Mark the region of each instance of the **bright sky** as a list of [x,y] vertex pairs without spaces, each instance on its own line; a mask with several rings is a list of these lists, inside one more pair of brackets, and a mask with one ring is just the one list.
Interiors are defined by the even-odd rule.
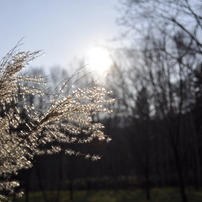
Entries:
[[97,45],[107,45],[111,39],[117,36],[119,28],[115,22],[118,16],[118,12],[115,7],[118,5],[118,0],[31,0],[1,0],[0,25],[1,30],[0,35],[0,56],[2,57],[24,36],[22,50],[43,50],[46,54],[32,63],[32,66],[51,67],[57,65],[64,67],[67,67],[76,58],[84,58],[85,53]]

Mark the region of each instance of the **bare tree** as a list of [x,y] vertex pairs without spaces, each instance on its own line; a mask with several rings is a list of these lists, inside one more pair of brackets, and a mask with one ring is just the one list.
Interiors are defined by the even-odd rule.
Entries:
[[[155,1],[151,0],[147,1],[141,0],[124,0],[122,3],[122,16],[118,23],[124,26],[130,31],[128,36],[132,45],[137,44],[139,48],[128,47],[133,53],[142,52],[142,63],[141,67],[142,76],[148,84],[149,91],[153,100],[154,115],[163,120],[166,125],[167,130],[163,132],[169,143],[172,150],[178,176],[180,191],[183,202],[187,201],[185,190],[186,178],[185,173],[186,160],[188,155],[188,151],[192,153],[195,160],[195,180],[197,188],[197,179],[199,179],[199,170],[200,166],[199,149],[197,142],[198,137],[196,135],[195,128],[191,127],[192,131],[188,133],[185,129],[187,125],[193,126],[192,108],[194,101],[194,71],[201,62],[201,51],[202,45],[201,40],[202,18],[200,10],[202,4],[201,0],[193,1],[186,0],[168,1],[159,0]],[[135,36],[139,36],[139,43],[134,40]],[[193,143],[190,146],[190,141]]]

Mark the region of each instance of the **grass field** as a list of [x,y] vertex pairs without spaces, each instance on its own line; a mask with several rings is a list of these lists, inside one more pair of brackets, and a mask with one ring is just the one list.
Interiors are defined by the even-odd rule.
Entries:
[[[84,191],[74,191],[73,194],[73,201],[78,202],[148,202],[148,200],[146,200],[144,192],[141,190],[138,189],[134,190],[122,190],[112,191],[108,190],[92,191],[88,192]],[[177,189],[171,188],[165,188],[161,189],[157,188],[155,188],[151,190],[151,198],[150,202],[181,202],[179,193]],[[56,196],[56,192],[46,192],[46,195],[49,202],[53,202],[57,201],[62,202],[66,202],[71,201],[70,198],[69,192],[61,191],[59,194],[59,200],[57,200]],[[202,200],[202,190],[198,191],[194,191],[190,189],[190,190],[187,191],[189,202],[201,202]],[[34,193],[30,193],[29,196],[29,202],[41,202],[45,201],[43,198],[43,193],[41,192],[36,192]],[[18,198],[20,199],[13,200],[11,201],[20,202],[24,202],[26,198]]]

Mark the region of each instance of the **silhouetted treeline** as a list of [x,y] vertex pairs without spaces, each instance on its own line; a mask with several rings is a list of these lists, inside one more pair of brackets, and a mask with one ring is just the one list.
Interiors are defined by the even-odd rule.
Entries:
[[[110,143],[95,141],[93,143],[82,145],[72,144],[63,146],[86,153],[97,154],[101,155],[102,159],[95,162],[81,157],[69,156],[62,153],[55,155],[37,157],[34,162],[34,167],[28,171],[22,171],[21,177],[25,191],[44,191],[44,197],[46,197],[46,190],[52,190],[57,191],[64,190],[68,190],[73,194],[74,189],[83,189],[89,191],[93,189],[131,189],[140,188],[145,189],[147,198],[150,198],[150,188],[156,187],[179,186],[179,175],[182,175],[184,186],[191,186],[197,189],[201,186],[202,147],[200,118],[202,114],[202,109],[200,104],[201,96],[202,69],[200,64],[194,72],[192,90],[194,90],[192,100],[188,94],[191,103],[187,103],[187,97],[178,97],[177,93],[179,86],[185,88],[184,84],[191,81],[184,79],[181,86],[177,80],[172,85],[172,89],[176,89],[172,93],[173,99],[168,101],[164,94],[167,89],[160,91],[156,97],[149,91],[150,85],[144,85],[142,81],[143,86],[138,86],[138,90],[134,94],[134,102],[127,105],[121,96],[117,100],[114,105],[114,114],[109,117],[101,118],[106,126],[105,130],[107,134],[111,135],[112,139]],[[181,98],[186,104],[181,110],[179,108]],[[126,98],[126,90],[123,96]],[[135,89],[131,88],[132,92]],[[159,86],[154,87],[159,88]]]

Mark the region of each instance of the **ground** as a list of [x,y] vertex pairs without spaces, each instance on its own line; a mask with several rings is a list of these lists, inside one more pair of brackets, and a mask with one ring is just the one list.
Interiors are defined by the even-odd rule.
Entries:
[[[109,202],[148,202],[145,197],[144,191],[139,189],[134,189],[136,190],[109,190],[89,191],[91,192],[83,191],[74,191],[73,194],[73,201],[78,202],[104,202],[102,201]],[[178,190],[174,188],[155,188],[151,190],[151,194],[152,200],[151,198],[150,202],[179,202],[180,200],[180,196]],[[202,189],[198,191],[194,191],[193,189],[190,189],[186,191],[190,202],[201,202],[202,200]],[[31,193],[29,194],[30,198],[29,197],[29,202],[42,202],[44,201],[42,192],[34,192],[36,193]],[[59,194],[59,202],[64,202],[71,201],[69,192],[63,191],[62,190]],[[56,193],[58,192],[46,192],[47,197],[49,202],[53,202],[57,201],[56,198]],[[26,198],[22,198],[14,200],[11,201],[15,202],[24,202]]]

